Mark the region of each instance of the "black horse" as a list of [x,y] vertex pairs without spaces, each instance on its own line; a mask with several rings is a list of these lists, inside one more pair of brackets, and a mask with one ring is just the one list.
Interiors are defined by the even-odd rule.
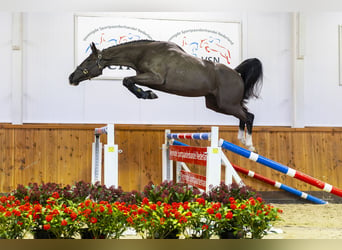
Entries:
[[[246,60],[234,69],[232,69],[222,64],[200,59],[188,54],[179,46],[171,42],[167,42],[144,40],[139,40],[110,47],[101,51],[97,49],[94,43],[91,44],[92,53],[83,61],[69,77],[70,84],[77,85],[82,81],[101,75],[104,68],[112,66],[128,66],[136,71],[136,76],[127,77],[123,79],[123,85],[139,98],[148,99],[153,99],[158,97],[152,90],[143,90],[135,85],[145,86],[156,90],[187,97],[195,97],[204,96],[206,101],[206,107],[217,112],[237,117],[240,121],[238,137],[241,142],[251,150],[254,151],[252,140],[252,131],[254,115],[247,111],[245,104],[250,97],[258,97],[259,87],[262,80],[262,63],[256,58]],[[245,125],[247,129],[247,133],[245,135]]]

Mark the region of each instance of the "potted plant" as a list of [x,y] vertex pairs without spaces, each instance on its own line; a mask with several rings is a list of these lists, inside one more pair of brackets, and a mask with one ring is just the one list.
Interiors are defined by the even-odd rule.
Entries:
[[79,217],[77,207],[72,201],[64,202],[57,192],[55,192],[52,197],[48,198],[46,202],[48,204],[44,206],[40,204],[35,204],[33,207],[33,214],[34,224],[33,231],[35,235],[35,238],[60,238],[69,239],[74,237],[80,229],[83,226]]
[[0,198],[0,238],[11,239],[22,239],[29,230],[32,224],[32,216],[28,215],[31,209],[31,204],[27,202],[23,204],[18,200],[16,200],[14,196],[4,196]]
[[102,239],[111,238],[118,239],[123,233],[126,229],[126,207],[124,203],[117,202],[112,204],[106,201],[101,201],[98,203],[88,199],[84,202],[79,204],[78,209],[83,222],[87,228],[88,236],[90,232],[90,237],[96,239]]

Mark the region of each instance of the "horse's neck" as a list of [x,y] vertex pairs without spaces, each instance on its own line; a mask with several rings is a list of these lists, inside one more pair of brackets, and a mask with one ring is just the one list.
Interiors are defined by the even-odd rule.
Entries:
[[132,68],[136,68],[137,60],[137,59],[142,52],[144,50],[140,47],[132,46],[114,46],[112,47],[107,49],[103,51],[103,57],[105,58],[107,66],[115,65],[116,66],[128,66]]

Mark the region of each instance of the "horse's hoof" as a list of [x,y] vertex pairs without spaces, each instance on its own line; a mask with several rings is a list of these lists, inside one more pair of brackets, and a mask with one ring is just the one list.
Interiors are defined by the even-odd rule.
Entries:
[[257,153],[258,152],[254,146],[249,146],[248,149],[252,152]]
[[159,97],[152,91],[149,90],[145,92],[149,94],[148,95],[147,99],[156,99]]

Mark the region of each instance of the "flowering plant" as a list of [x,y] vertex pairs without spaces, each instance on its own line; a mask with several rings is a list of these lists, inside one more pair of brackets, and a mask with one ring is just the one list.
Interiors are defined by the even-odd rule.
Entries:
[[211,186],[209,191],[206,193],[202,193],[202,198],[203,198],[208,201],[213,201],[220,202],[224,204],[229,204],[230,202],[229,198],[232,197],[237,200],[246,200],[252,197],[256,198],[257,196],[257,192],[252,188],[248,186],[239,186],[238,184],[234,183],[233,182],[230,186],[221,181],[220,185],[216,186]]
[[47,205],[43,206],[40,204],[35,204],[33,207],[33,219],[34,221],[33,226],[33,230],[44,230],[50,232],[54,234],[56,238],[72,238],[79,230],[83,226],[79,217],[77,209],[73,202],[69,201],[68,203],[63,202],[58,193],[54,192],[51,197],[47,199]]
[[145,186],[142,195],[147,198],[151,201],[155,203],[159,201],[171,204],[171,203],[175,202],[179,202],[192,201],[201,193],[199,189],[195,187],[192,187],[186,184],[182,183],[176,183],[173,181],[165,181],[158,185],[154,185],[153,182],[149,182],[149,184]]
[[88,228],[91,232],[94,238],[113,238],[118,239],[123,233],[126,229],[126,220],[127,208],[124,203],[116,202],[114,204],[110,204],[106,201],[101,201],[98,203],[92,201],[88,199],[84,202],[79,204],[78,209],[83,222]]
[[274,206],[267,204],[259,197],[255,198],[251,197],[247,200],[239,202],[231,198],[230,208],[233,213],[234,220],[232,225],[236,232],[251,232],[251,238],[257,239],[261,239],[266,233],[267,235],[267,230],[271,228],[271,222],[279,220],[279,216],[283,211],[274,207]]
[[159,201],[155,203],[151,202],[145,197],[142,202],[139,206],[135,205],[129,205],[129,212],[127,220],[130,226],[134,228],[143,238],[152,238],[150,239],[160,238],[158,239],[166,238],[172,233],[176,232],[176,234],[179,234],[183,224],[187,222],[188,213],[188,202],[180,203],[175,202],[171,204]]
[[[31,188],[37,191],[27,193],[23,190],[16,192],[16,196],[11,195],[0,198],[0,237],[7,238],[23,238],[26,232],[40,230],[52,233],[57,238],[71,238],[84,229],[90,230],[94,238],[119,238],[128,227],[132,227],[144,238],[167,238],[174,233],[178,235],[183,234],[185,238],[209,238],[214,234],[222,236],[226,231],[242,238],[247,237],[247,231],[251,238],[262,238],[270,227],[270,223],[279,219],[279,215],[282,211],[273,207],[251,192],[234,196],[227,196],[234,193],[222,186],[218,189],[212,190],[207,200],[205,196],[199,197],[193,190],[186,186],[165,182],[159,186],[149,185],[141,192],[133,192],[124,194],[118,189],[107,189],[100,185],[84,185],[80,183],[75,194],[71,193],[69,188],[62,189],[61,193],[51,190],[59,190],[55,185],[44,186],[52,188],[41,194],[39,189]],[[85,194],[92,188],[96,190],[92,199]],[[101,197],[110,200],[99,201]],[[41,199],[49,193],[48,198]],[[125,198],[129,202],[122,202]]]
[[220,229],[218,222],[221,221],[223,216],[224,217],[222,204],[219,202],[209,202],[201,198],[197,198],[196,201],[189,204],[189,217],[187,223],[183,227],[183,233],[186,238],[196,238],[209,239],[213,234],[217,234],[219,227]]
[[30,227],[32,224],[32,216],[30,216],[29,212],[32,206],[30,203],[26,202],[23,204],[18,200],[16,200],[14,196],[4,196],[0,198],[0,238],[12,239],[23,238],[25,234],[29,231]]

